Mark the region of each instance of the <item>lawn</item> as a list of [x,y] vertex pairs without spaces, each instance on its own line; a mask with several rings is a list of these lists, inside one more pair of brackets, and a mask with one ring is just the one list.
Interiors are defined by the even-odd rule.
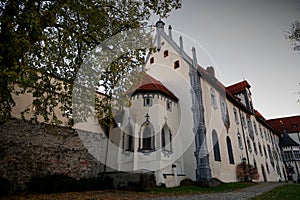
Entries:
[[274,189],[268,192],[251,199],[252,200],[267,200],[265,199],[280,200],[300,200],[300,185],[298,184],[288,184],[290,185],[285,185]]
[[176,195],[176,196],[197,194],[213,192],[218,192],[231,191],[254,185],[251,183],[226,183],[222,184],[218,187],[212,188],[202,188],[194,184],[189,183],[182,186],[174,188],[168,188],[156,187],[147,192],[137,192],[117,190],[90,191],[82,192],[72,192],[52,194],[26,194],[14,196],[4,197],[0,198],[6,200],[21,200],[30,199],[49,200],[53,199],[68,200],[66,199],[79,200],[83,199],[88,200],[102,200],[118,199],[127,200],[135,199],[150,198],[164,196],[171,196]]

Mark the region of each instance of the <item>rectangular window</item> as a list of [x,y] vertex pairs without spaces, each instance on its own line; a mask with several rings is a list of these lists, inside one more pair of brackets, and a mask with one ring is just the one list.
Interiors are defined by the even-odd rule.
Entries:
[[166,108],[168,111],[172,111],[172,103],[170,101],[166,101]]
[[150,97],[144,97],[144,105],[145,107],[149,107],[152,106],[152,98]]

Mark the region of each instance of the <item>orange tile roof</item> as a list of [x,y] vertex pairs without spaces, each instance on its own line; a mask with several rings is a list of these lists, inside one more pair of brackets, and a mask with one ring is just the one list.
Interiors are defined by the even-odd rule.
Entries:
[[240,82],[239,82],[230,86],[226,87],[227,90],[234,95],[235,94],[239,93],[247,89],[246,88],[250,89],[249,88],[251,87],[249,83],[245,80]]
[[137,85],[138,86],[135,86],[133,90],[130,90],[134,92],[128,92],[133,94],[132,95],[139,93],[151,92],[155,93],[159,93],[164,95],[176,101],[178,101],[178,98],[170,91],[159,81],[154,78],[148,74],[145,73],[145,75]]
[[272,126],[276,129],[282,132],[283,128],[285,129],[287,133],[295,133],[300,132],[300,115],[296,116],[287,117],[272,119],[268,120],[268,121],[271,125]]

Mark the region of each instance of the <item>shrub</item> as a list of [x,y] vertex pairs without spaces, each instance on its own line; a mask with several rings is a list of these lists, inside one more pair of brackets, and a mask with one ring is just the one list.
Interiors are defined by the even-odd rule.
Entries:
[[236,168],[237,178],[241,181],[247,181],[258,180],[259,178],[259,174],[257,169],[253,166],[249,164],[243,163],[241,163],[236,166]]

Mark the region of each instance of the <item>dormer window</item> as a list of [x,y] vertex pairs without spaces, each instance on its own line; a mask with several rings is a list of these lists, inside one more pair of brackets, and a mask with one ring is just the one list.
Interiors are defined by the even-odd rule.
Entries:
[[164,58],[168,56],[168,50],[165,50],[163,54],[163,56]]

